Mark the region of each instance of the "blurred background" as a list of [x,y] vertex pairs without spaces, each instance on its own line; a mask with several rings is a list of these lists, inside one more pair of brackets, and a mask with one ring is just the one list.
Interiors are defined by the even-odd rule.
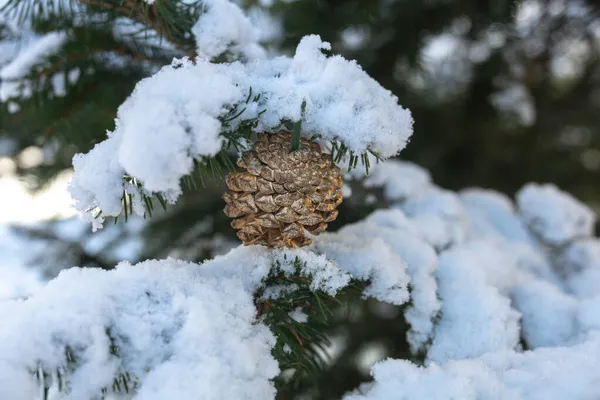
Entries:
[[[292,54],[301,37],[315,32],[332,44],[333,52],[357,61],[375,79],[399,97],[399,103],[413,111],[416,132],[400,157],[429,169],[436,184],[452,190],[475,186],[497,189],[511,196],[526,182],[551,182],[600,210],[600,1],[586,0],[464,0],[247,0],[239,2],[259,27],[264,44],[274,54]],[[107,225],[101,232],[92,234],[89,224],[75,218],[67,191],[72,155],[88,151],[113,128],[117,108],[131,92],[136,82],[193,49],[188,32],[193,21],[184,21],[172,30],[141,26],[135,15],[125,16],[91,2],[87,9],[80,4],[72,14],[53,11],[40,0],[25,0],[41,8],[34,18],[18,20],[14,14],[0,17],[0,299],[27,296],[62,269],[73,266],[111,268],[120,260],[134,261],[171,256],[199,262],[239,244],[222,211],[222,183],[210,181],[205,189],[186,193],[177,206],[149,220],[137,219]],[[335,398],[369,376],[364,354],[376,359],[391,355],[410,359],[405,344],[397,342],[407,327],[396,310],[383,310],[377,304],[362,304],[355,315],[342,320],[336,330],[343,339],[330,372],[321,376],[318,388],[320,398]],[[349,199],[342,204],[334,229],[364,217],[369,211],[386,205],[377,193],[358,185]],[[71,32],[59,51],[32,59],[27,51],[49,33],[60,30]],[[96,23],[80,23],[82,14],[95,16]],[[157,32],[170,32],[159,41]],[[293,398],[283,390],[280,398]]]

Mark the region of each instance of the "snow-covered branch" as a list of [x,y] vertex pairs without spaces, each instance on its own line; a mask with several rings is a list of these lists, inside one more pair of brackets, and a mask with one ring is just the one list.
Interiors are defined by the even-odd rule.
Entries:
[[[550,247],[555,242],[541,242],[544,231],[528,229],[529,213],[518,213],[509,199],[491,191],[471,189],[458,193],[444,191],[425,179],[424,173],[398,174],[377,183],[412,189],[399,198],[397,189],[391,201],[403,198],[389,210],[379,210],[362,221],[316,238],[311,246],[301,250],[271,250],[260,246],[240,247],[201,265],[184,263],[175,260],[149,261],[133,266],[123,263],[114,270],[74,269],[64,272],[31,299],[0,303],[0,314],[6,323],[0,333],[0,395],[23,399],[39,389],[40,374],[54,391],[59,380],[77,399],[112,388],[114,379],[129,375],[131,389],[144,399],[174,396],[193,398],[200,392],[204,398],[274,398],[273,380],[280,370],[272,351],[280,337],[275,337],[257,309],[255,294],[271,300],[291,295],[297,287],[282,287],[266,277],[295,275],[308,278],[309,290],[334,296],[354,280],[367,282],[362,295],[400,306],[410,327],[406,339],[414,353],[427,356],[421,367],[402,360],[390,360],[374,366],[375,382],[347,396],[351,399],[387,399],[392,391],[443,399],[448,392],[462,398],[488,397],[497,392],[498,398],[562,398],[567,387],[577,389],[583,398],[594,393],[598,367],[597,349],[600,325],[597,314],[600,282],[600,253],[597,238],[572,236],[569,243],[561,243],[559,259]],[[564,204],[564,208],[536,208],[537,227],[554,227],[549,222],[575,208],[591,213],[585,206],[555,188],[529,185],[518,195],[520,211],[533,209],[527,202]],[[572,232],[581,221],[561,219],[565,232]],[[300,310],[293,311],[302,324],[308,317]],[[400,162],[397,167],[418,171],[418,167]],[[586,285],[576,284],[585,276]]]
[[[409,111],[398,105],[397,98],[371,78],[356,63],[337,56],[327,56],[322,52],[330,50],[330,44],[313,35],[305,37],[300,43],[293,58],[260,59],[244,64],[239,62],[215,64],[200,56],[193,62],[187,59],[177,60],[153,76],[140,82],[132,95],[119,109],[115,130],[89,153],[76,155],[73,162],[75,171],[71,189],[78,210],[95,216],[100,209],[103,215],[94,221],[101,222],[104,216],[117,216],[122,212],[124,196],[130,196],[132,211],[144,216],[149,209],[143,198],[158,193],[169,203],[174,203],[181,193],[181,179],[193,173],[198,163],[203,163],[224,149],[239,150],[247,143],[248,133],[244,129],[250,126],[253,132],[272,132],[287,124],[302,121],[302,134],[310,138],[317,138],[325,143],[335,143],[358,155],[372,152],[383,158],[391,157],[403,149],[412,133],[412,118]],[[212,37],[208,42],[221,49],[223,41]],[[200,20],[206,25],[208,17]]]

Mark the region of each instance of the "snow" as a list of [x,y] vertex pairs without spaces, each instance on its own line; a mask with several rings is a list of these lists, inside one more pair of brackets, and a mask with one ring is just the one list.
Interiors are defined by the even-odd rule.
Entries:
[[426,241],[439,251],[448,247],[454,244],[458,244],[464,241],[467,235],[468,227],[468,215],[457,194],[434,187],[430,187],[427,191],[408,199],[401,207],[409,217],[415,221],[415,227]]
[[515,348],[519,340],[518,312],[511,308],[510,299],[502,295],[499,290],[486,281],[485,268],[491,263],[504,263],[503,254],[493,248],[482,243],[461,245],[446,251],[440,255],[437,276],[442,307],[440,320],[436,327],[433,341],[428,353],[428,359],[439,362],[457,359],[478,357],[488,352]]
[[325,233],[320,235],[314,246],[316,251],[324,253],[330,258],[336,261],[338,265],[359,280],[370,280],[370,284],[364,292],[365,296],[371,297],[397,305],[404,304],[408,299],[408,292],[407,288],[408,280],[405,270],[405,263],[381,238],[373,238],[366,240],[358,236],[347,234],[329,234]]
[[196,41],[197,53],[200,57],[209,60],[228,51],[240,54],[251,59],[265,57],[265,51],[258,43],[260,32],[251,21],[236,4],[227,0],[203,0],[202,4],[206,10],[200,17],[192,29]]
[[[11,61],[17,54],[19,49],[17,37],[16,33],[9,24],[5,23],[7,22],[0,19],[0,23],[5,24],[4,27],[3,38],[0,42],[0,68]],[[0,2],[0,8],[4,6],[4,2]]]
[[600,241],[596,238],[584,238],[573,242],[560,254],[557,267],[559,273],[565,280],[565,285],[569,292],[575,296],[581,299],[592,297],[597,293],[597,288],[600,287]]
[[308,320],[308,315],[302,311],[302,308],[297,308],[289,314],[291,318],[297,322],[302,323],[306,323]]
[[[376,171],[397,168],[383,165],[375,166],[371,186],[383,187],[385,200],[394,208],[405,210],[405,218],[391,217],[391,211],[378,211],[366,220],[377,217],[379,231],[384,230],[393,218],[411,238],[419,237],[438,251],[433,256],[434,267],[425,269],[424,277],[435,277],[433,294],[439,297],[439,313],[432,313],[435,296],[431,296],[431,283],[411,282],[411,302],[415,302],[419,283],[428,288],[429,300],[417,311],[424,321],[432,320],[433,331],[420,347],[409,341],[412,352],[425,351],[424,365],[416,365],[407,360],[386,360],[376,364],[372,370],[375,381],[361,386],[345,396],[346,400],[421,398],[436,399],[588,399],[600,396],[597,386],[600,348],[600,252],[597,238],[592,237],[595,216],[588,207],[552,185],[527,184],[517,195],[517,208],[508,197],[489,190],[471,188],[456,194],[438,188],[418,174],[398,174]],[[425,265],[424,250],[419,250],[396,231],[391,238],[415,251]],[[408,195],[396,195],[389,187],[419,187]],[[364,230],[364,237],[374,235],[374,231]]]
[[[405,146],[412,131],[411,113],[398,105],[397,98],[371,78],[355,63],[338,56],[326,56],[320,51],[331,47],[314,34],[302,39],[293,58],[282,57],[258,60],[244,64],[239,62],[214,64],[199,56],[194,63],[186,59],[177,60],[153,76],[140,82],[130,97],[119,109],[114,131],[108,133],[108,137],[87,154],[77,154],[73,161],[75,171],[72,186],[72,194],[78,211],[94,216],[101,210],[103,217],[120,215],[123,189],[133,195],[139,205],[137,212],[143,215],[144,209],[140,200],[142,194],[160,193],[172,204],[181,194],[180,179],[192,172],[195,160],[213,156],[221,150],[225,142],[223,134],[236,129],[244,121],[257,120],[256,132],[278,130],[284,121],[303,121],[303,135],[308,136],[318,133],[323,142],[341,141],[357,154],[371,150],[377,152],[384,158],[395,155]],[[223,126],[222,119],[237,106],[243,113]],[[136,179],[144,188],[123,184],[123,175]],[[102,219],[98,219],[94,227],[100,227]]]
[[[179,177],[190,173],[193,167],[193,157],[215,155],[223,146],[223,138],[219,137],[221,125],[217,118],[223,110],[223,105],[234,103],[242,94],[230,77],[223,73],[218,65],[207,63],[197,63],[194,67],[189,63],[183,63],[176,69],[172,67],[163,69],[151,79],[142,80],[137,86],[132,96],[119,108],[116,132],[108,139],[118,142],[118,162],[127,173],[142,180],[146,190],[179,193]],[[162,118],[148,118],[149,115],[162,115]]]
[[301,266],[300,275],[311,279],[310,289],[314,291],[322,290],[330,295],[335,295],[338,291],[346,286],[350,281],[352,277],[337,264],[323,255],[308,251],[304,249],[286,249],[272,252],[273,262],[276,262],[278,268],[289,277],[297,272],[296,269],[298,262]]
[[551,184],[540,185],[531,183],[522,188],[517,195],[517,201],[520,213],[524,221],[535,234],[544,241],[555,246],[561,246],[575,239],[592,235],[596,216],[590,208],[584,205],[568,194],[560,191],[557,187]]
[[470,359],[454,361],[439,365],[434,363],[424,368],[403,360],[386,360],[375,365],[372,371],[376,383],[364,389],[362,393],[355,392],[344,397],[344,400],[424,399],[448,400],[446,399],[536,400],[590,399],[600,397],[600,389],[597,384],[600,377],[598,366],[598,355],[600,351],[600,337],[596,334],[583,343],[573,347],[555,347],[521,353],[512,351],[490,353],[480,359]]
[[401,360],[387,360],[375,365],[371,371],[377,383],[367,388],[363,394],[357,393],[344,397],[345,400],[381,400],[394,398],[399,400],[422,399],[450,399],[473,400],[480,398],[491,399],[515,399],[514,394],[494,381],[491,373],[488,369],[474,361],[470,364],[457,366],[453,369],[443,369],[434,364],[427,368],[421,368],[407,361]]
[[580,327],[583,334],[585,335],[596,330],[600,329],[600,313],[598,313],[598,307],[600,307],[600,294],[593,297],[582,301],[581,301],[576,311],[576,322]]
[[[407,334],[407,339],[414,353],[421,351],[433,335],[433,320],[437,315],[440,308],[440,303],[437,297],[437,284],[433,275],[438,265],[434,249],[417,235],[410,222],[400,210],[378,210],[372,214],[362,223],[347,226],[342,229],[341,233],[345,235],[355,235],[364,241],[380,238],[400,257],[399,265],[406,264],[406,274],[400,274],[400,268],[392,267],[398,275],[399,289],[399,300],[396,304],[401,304],[408,300],[403,290],[404,285],[411,288],[410,303],[405,310],[405,316],[411,327]],[[390,300],[379,296],[380,300]]]
[[562,254],[562,258],[565,265],[568,270],[562,272],[568,274],[576,273],[585,269],[591,266],[596,267],[599,261],[600,263],[600,240],[597,238],[584,238],[584,239],[576,241],[569,245]]
[[578,301],[551,284],[547,282],[534,282],[526,285],[514,287],[512,297],[516,308],[520,310],[522,315],[521,319],[522,331],[529,347],[533,348],[543,346],[557,346],[568,344],[573,339],[577,332],[577,313]]
[[461,200],[466,207],[469,214],[471,223],[470,230],[474,237],[499,237],[510,240],[514,242],[521,242],[530,244],[534,241],[531,235],[517,214],[514,206],[511,200],[506,196],[490,190],[476,189],[472,188],[461,191],[459,195]]
[[275,15],[264,8],[256,5],[246,8],[248,18],[249,18],[253,26],[258,29],[258,42],[271,43],[276,43],[282,40],[284,36],[283,26],[283,22],[281,21],[281,17]]
[[[368,282],[362,295],[403,307],[401,311],[410,327],[405,338],[413,354],[423,355],[425,362],[420,367],[402,359],[377,363],[373,370],[375,382],[347,395],[348,399],[390,398],[390,393],[402,393],[408,398],[512,398],[561,398],[572,383],[576,399],[593,398],[599,361],[585,353],[599,348],[600,322],[597,311],[600,304],[600,252],[597,239],[591,236],[594,216],[588,207],[550,185],[527,185],[518,193],[516,205],[507,197],[490,190],[472,188],[456,193],[435,186],[427,173],[415,165],[399,161],[375,166],[371,175],[364,180],[366,186],[380,188],[390,209],[377,211],[361,221],[346,226],[334,233],[327,232],[315,238],[312,245],[304,249],[271,250],[261,247],[240,247],[206,264],[219,273],[219,279],[238,279],[250,297],[274,265],[284,274],[293,274],[300,264],[300,274],[310,279],[312,290],[321,290],[334,295],[351,282],[361,280]],[[277,298],[296,290],[297,285],[263,287],[263,298]],[[290,315],[301,323],[309,317],[303,310],[296,310]],[[566,359],[564,376],[557,363]]]
[[0,283],[0,301],[15,298],[26,298],[42,287],[42,280],[39,275],[35,270],[28,269],[24,266],[20,265],[12,265],[2,265],[0,269],[2,276],[2,280]]
[[[72,398],[92,398],[104,387],[111,387],[112,379],[121,371],[127,371],[139,379],[138,397],[146,399],[160,399],[169,397],[218,399],[233,398],[265,399],[274,397],[274,387],[270,381],[278,372],[277,363],[269,353],[276,340],[264,324],[254,323],[255,309],[247,273],[245,279],[235,274],[223,275],[219,258],[201,266],[172,260],[149,261],[133,266],[123,262],[113,271],[74,268],[62,273],[35,296],[25,301],[0,303],[0,313],[5,324],[0,334],[0,398],[30,399],[37,385],[27,370],[36,370],[39,362],[49,373],[65,366],[65,348],[70,348],[78,366],[69,381]],[[252,249],[240,249],[247,261],[245,270],[252,265]],[[110,353],[111,340],[119,349],[118,358]],[[24,386],[13,391],[14,380]]]
[[[0,318],[8,322],[0,334],[0,395],[9,395],[16,400],[29,398],[39,384],[29,372],[40,367],[50,375],[55,371],[71,371],[65,359],[65,349],[69,348],[77,364],[66,377],[72,398],[90,398],[112,384],[114,378],[125,372],[135,376],[137,397],[147,399],[171,397],[216,399],[229,398],[274,399],[274,388],[270,380],[280,371],[270,352],[276,340],[266,326],[255,320],[254,293],[260,288],[272,267],[287,275],[297,273],[311,280],[310,287],[334,295],[352,280],[371,280],[363,294],[396,304],[408,301],[406,266],[397,253],[381,238],[366,239],[339,233],[320,240],[314,249],[273,250],[260,246],[238,247],[201,265],[171,259],[146,261],[135,265],[123,262],[110,271],[90,268],[65,270],[28,300],[0,302]],[[297,308],[290,316],[299,322],[306,322],[309,316]],[[367,251],[361,254],[361,247],[351,253],[342,250],[361,241]],[[52,390],[56,390],[57,381],[47,378]],[[118,347],[118,357],[111,353],[112,345]],[[397,220],[402,222],[401,211],[394,211]],[[15,389],[14,382],[23,386]]]
[[[356,62],[346,60],[340,56],[327,57],[320,50],[330,50],[330,44],[322,41],[318,35],[311,35],[303,38],[298,47],[287,76],[273,82],[276,86],[271,85],[273,95],[277,94],[282,98],[290,91],[296,91],[292,97],[288,95],[282,110],[278,110],[279,118],[286,117],[292,120],[298,120],[300,106],[303,100],[307,102],[303,123],[304,129],[308,132],[317,132],[326,140],[339,139],[356,153],[362,153],[370,149],[378,153],[385,159],[394,155],[404,148],[412,132],[412,119],[409,111],[398,105],[398,99],[366,74]],[[267,110],[274,110],[269,105],[277,105],[268,100],[266,106]],[[272,116],[267,112],[265,122]],[[273,120],[269,125],[273,125],[278,122]],[[268,99],[277,98],[271,94]]]
[[595,264],[584,270],[567,278],[565,285],[571,293],[572,293],[577,297],[583,299],[593,297],[597,292],[598,287],[600,287],[600,267],[596,262]]
[[31,266],[27,266],[30,257],[34,251],[32,244],[19,239],[11,230],[8,226],[0,223],[0,236],[2,239],[0,242],[0,274],[2,278],[0,281],[0,303],[9,299],[22,298],[27,298],[36,292],[43,286],[44,282],[38,271]]
[[[401,202],[407,199],[423,193],[431,186],[431,178],[429,172],[420,167],[410,162],[396,160],[394,159],[376,166],[370,174],[364,181],[365,187],[382,187],[386,198],[390,201],[395,202]],[[403,179],[396,179],[394,178],[402,175]]]

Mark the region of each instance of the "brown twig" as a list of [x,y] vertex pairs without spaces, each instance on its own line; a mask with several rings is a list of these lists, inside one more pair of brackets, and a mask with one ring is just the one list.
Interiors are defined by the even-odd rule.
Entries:
[[293,327],[289,327],[289,329],[296,339],[301,346],[303,346],[303,342],[302,340],[296,331]]

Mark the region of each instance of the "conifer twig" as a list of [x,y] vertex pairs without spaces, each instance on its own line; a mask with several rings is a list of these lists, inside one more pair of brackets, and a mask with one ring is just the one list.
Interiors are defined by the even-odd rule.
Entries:
[[158,11],[158,5],[162,0],[158,0],[152,5],[148,4],[147,7],[153,7],[153,12],[149,13],[144,13],[139,11],[139,6],[140,0],[126,0],[121,3],[127,6],[118,5],[104,0],[78,0],[82,3],[107,9],[110,9],[116,12],[143,24],[147,25],[170,43],[174,45],[177,49],[192,59],[195,57],[195,49],[191,50],[179,42],[162,23]]

